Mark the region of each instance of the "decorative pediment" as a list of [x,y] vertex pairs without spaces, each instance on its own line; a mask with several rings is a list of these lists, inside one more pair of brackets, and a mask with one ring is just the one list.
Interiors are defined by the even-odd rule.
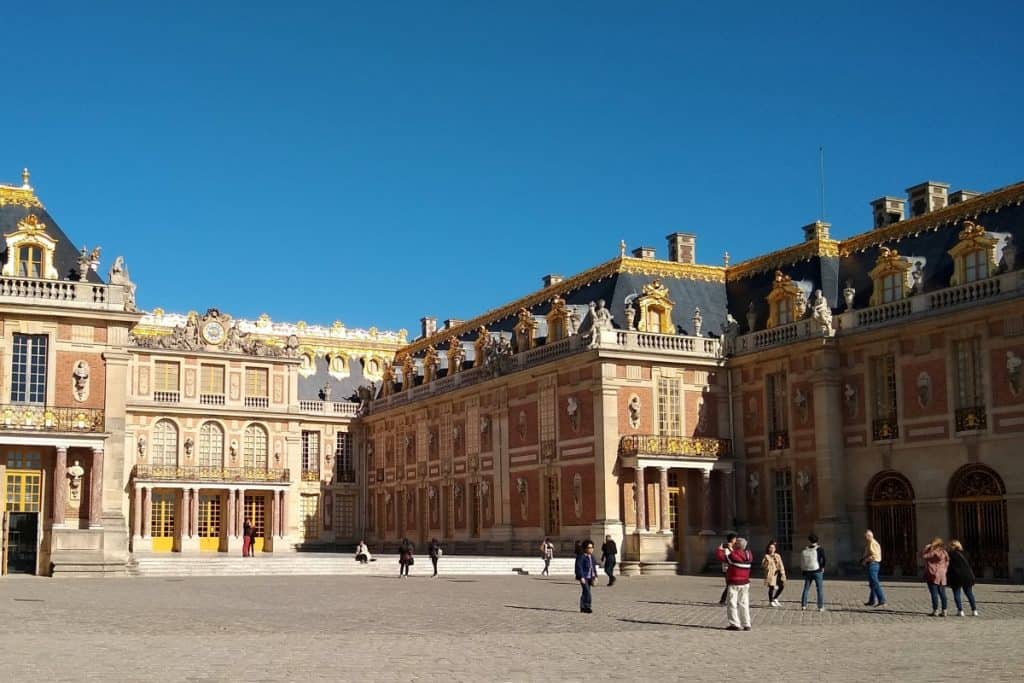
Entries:
[[517,322],[514,329],[516,335],[517,351],[522,352],[533,348],[536,342],[535,337],[536,330],[538,325],[530,311],[525,308],[520,308],[517,314]]
[[643,286],[641,296],[636,299],[636,304],[639,311],[639,322],[638,327],[640,331],[664,334],[675,334],[675,327],[671,316],[675,302],[670,299],[667,287],[658,280]]
[[[904,297],[909,288],[909,279],[912,266],[911,261],[900,255],[896,249],[882,246],[880,250],[875,266],[869,274],[873,282],[872,294],[869,302],[871,306],[879,305],[886,302],[887,283],[892,294],[888,300],[893,301]],[[885,282],[888,277],[896,275],[889,283]]]
[[548,330],[547,335],[547,343],[551,343],[568,337],[572,332],[570,322],[572,313],[566,304],[563,298],[556,296],[551,301],[551,307],[546,317]]
[[35,214],[29,214],[17,223],[17,231],[4,234],[8,257],[2,271],[3,276],[20,277],[29,277],[56,280],[59,276],[53,264],[55,250],[57,241],[45,232],[46,226]]
[[[983,279],[993,274],[997,268],[996,255],[996,247],[999,242],[998,238],[990,236],[982,226],[966,219],[962,224],[962,228],[958,236],[958,243],[947,252],[954,258],[954,272],[950,282],[951,286],[962,284],[971,279]],[[985,257],[982,263],[985,267],[985,271],[981,276],[969,277],[967,272],[968,268],[968,258],[973,256],[976,252],[981,252]]]
[[797,284],[792,281],[791,277],[777,270],[775,274],[772,289],[766,298],[769,308],[769,318],[767,324],[768,329],[783,324],[787,324],[801,318],[804,312],[799,304],[802,300],[804,308],[806,306],[803,291]]

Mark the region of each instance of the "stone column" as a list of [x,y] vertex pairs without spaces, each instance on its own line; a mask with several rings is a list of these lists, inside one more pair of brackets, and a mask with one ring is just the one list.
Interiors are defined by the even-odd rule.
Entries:
[[183,540],[190,538],[191,512],[191,490],[185,487],[182,491],[182,501],[179,525],[180,536]]
[[289,502],[289,498],[286,491],[280,491],[281,500],[280,505],[281,528],[281,532],[280,534],[282,537],[287,535],[288,525],[288,520],[287,509]]
[[103,472],[104,452],[103,448],[93,447],[92,469],[90,476],[90,503],[89,524],[90,528],[102,528],[103,486]]
[[58,526],[63,525],[65,521],[66,500],[67,492],[67,448],[63,446],[59,446],[56,450],[56,458],[53,479],[53,525]]
[[700,535],[714,535],[714,531],[711,527],[712,505],[710,485],[710,470],[701,470],[701,478],[702,514],[701,525],[702,529]]
[[591,537],[602,539],[609,534],[622,548],[625,516],[620,507],[620,481],[617,469],[620,434],[618,428],[618,390],[616,384],[616,364],[610,362],[595,364],[600,373],[600,383],[593,391],[595,462],[595,518],[591,527]]
[[132,532],[133,538],[137,538],[141,536],[142,526],[142,488],[137,485],[134,488],[132,516]]
[[736,482],[735,473],[732,469],[724,473],[724,480],[723,485],[724,495],[723,495],[725,511],[724,513],[723,524],[726,530],[735,531],[736,507],[735,482]]
[[142,497],[141,495],[142,503],[142,526],[141,533],[144,538],[151,538],[152,492],[152,488],[147,486],[141,487]]
[[272,504],[271,517],[272,521],[271,528],[271,536],[281,536],[280,529],[281,529],[280,520],[280,507],[279,492],[275,491],[272,491]]
[[646,520],[646,497],[644,473],[643,467],[638,465],[635,469],[635,493],[637,509],[636,519],[637,531],[638,533],[646,531],[647,527]]
[[198,537],[198,515],[199,493],[199,489],[197,488],[192,490],[191,497],[191,511],[190,516],[191,520],[190,525],[190,537]]
[[671,533],[669,496],[668,489],[668,467],[659,467],[659,487],[660,509],[660,520],[659,528],[662,533]]
[[228,489],[227,493],[226,518],[226,536],[231,537],[235,536],[235,515],[236,493],[234,489]]
[[818,506],[818,518],[815,529],[826,552],[831,548],[836,559],[832,566],[859,558],[852,541],[846,504],[846,490],[844,478],[842,419],[842,401],[839,362],[839,355],[833,343],[815,352],[812,358],[814,371],[813,380],[814,424],[816,452],[816,481],[812,483],[816,488],[815,496]]

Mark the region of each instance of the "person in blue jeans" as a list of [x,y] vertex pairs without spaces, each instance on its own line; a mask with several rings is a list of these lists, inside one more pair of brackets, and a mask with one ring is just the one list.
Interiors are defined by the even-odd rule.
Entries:
[[801,598],[801,609],[806,610],[811,583],[815,584],[816,589],[817,607],[819,612],[824,612],[823,578],[826,561],[825,553],[818,543],[818,538],[814,533],[808,536],[809,545],[801,551],[801,565],[804,581],[804,585]]
[[863,605],[880,607],[886,605],[886,598],[879,579],[880,564],[882,553],[880,545],[873,535],[872,530],[867,530],[864,535],[865,545],[862,561],[868,572],[869,598]]
[[580,609],[581,613],[592,613],[592,601],[591,588],[597,579],[597,567],[593,556],[594,544],[589,539],[580,544],[580,551],[576,558],[575,567],[575,577],[581,586]]
[[964,617],[964,612],[961,592],[967,597],[973,617],[979,616],[976,600],[973,591],[973,587],[976,582],[975,576],[960,541],[954,539],[949,542],[949,563],[947,571],[947,581],[952,590],[958,617]]

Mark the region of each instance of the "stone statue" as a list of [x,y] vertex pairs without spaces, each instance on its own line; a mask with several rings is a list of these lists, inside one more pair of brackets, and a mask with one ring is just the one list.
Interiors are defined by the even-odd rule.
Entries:
[[794,305],[796,319],[802,319],[806,313],[807,309],[807,303],[806,295],[802,288],[798,288]]
[[930,404],[932,396],[932,384],[930,375],[926,371],[922,371],[918,376],[916,382],[916,390],[918,402],[922,408],[926,407]]
[[613,330],[613,317],[610,311],[606,307],[604,299],[599,299],[596,303],[592,301],[589,304],[589,316],[591,327],[589,344],[592,349],[600,345],[602,337],[602,332]]
[[247,335],[242,333],[237,323],[233,323],[228,329],[226,333],[225,340],[222,345],[222,350],[230,352],[241,352],[244,348],[244,339]]
[[193,452],[194,448],[194,441],[191,437],[185,438],[184,447],[186,456],[191,456]]
[[756,326],[757,314],[755,308],[754,301],[749,302],[746,314],[747,329],[747,333],[755,332]]
[[851,280],[847,280],[843,293],[846,309],[848,311],[853,309],[856,292],[855,288],[853,288]]
[[81,499],[81,487],[84,470],[77,459],[72,466],[67,469],[67,473],[69,489],[69,501],[73,507],[78,507]]
[[921,261],[917,261],[911,273],[911,293],[916,295],[922,293],[923,277],[923,267]]
[[1022,366],[1024,366],[1024,360],[1012,350],[1006,351],[1006,365],[1011,392],[1016,396],[1021,392],[1022,386]]
[[72,373],[73,387],[73,395],[75,400],[81,402],[87,400],[89,393],[90,368],[88,363],[83,360],[78,360],[75,365]]
[[299,338],[293,334],[287,338],[284,355],[288,358],[297,358],[299,355]]
[[748,478],[748,488],[750,489],[752,498],[756,498],[756,497],[760,484],[759,472],[753,471],[755,472],[751,472]]
[[524,477],[518,477],[516,481],[516,486],[520,501],[521,519],[526,520],[528,516],[528,485]]
[[233,440],[230,442],[229,449],[230,456],[232,463],[237,462],[238,454],[238,444],[237,440]]
[[573,477],[573,484],[572,488],[573,496],[573,507],[575,515],[577,519],[581,518],[583,514],[583,493],[582,478],[581,474],[577,472]]
[[[721,325],[722,337],[722,350],[724,355],[730,355],[736,353],[736,341],[739,335],[739,324],[731,314],[727,314],[726,319]],[[748,321],[750,318],[751,313],[748,313]]]
[[821,289],[816,289],[812,301],[812,318],[822,336],[831,336],[835,333],[832,327],[832,314],[831,309],[827,300],[823,295]]
[[630,398],[627,405],[629,422],[630,426],[635,429],[639,428],[641,419],[640,410],[641,412],[641,404],[639,396],[634,393]]
[[449,358],[449,367],[448,374],[450,375],[460,372],[465,361],[466,353],[461,343],[454,339],[451,343]]
[[321,400],[329,402],[331,400],[332,388],[329,382],[325,382],[319,393]]
[[[118,256],[115,260],[108,272],[108,283],[112,285],[121,285],[124,289],[124,301],[125,311],[132,312],[137,311],[135,296],[136,290],[136,286],[131,280],[123,256]],[[93,269],[98,266],[99,258],[99,248],[98,246],[90,257]],[[80,256],[80,260],[84,254],[85,248]],[[85,278],[80,276],[83,281]]]
[[811,482],[811,478],[806,470],[799,470],[796,475],[796,482],[801,491],[807,493],[810,487]]
[[579,427],[580,417],[579,405],[577,399],[573,396],[569,396],[567,399],[567,415],[573,430],[574,431],[578,431]]
[[693,328],[694,328],[693,332],[694,336],[701,336],[702,319],[702,315],[699,307],[695,307],[694,313],[692,318]]
[[140,460],[145,458],[147,442],[145,436],[140,436],[137,441],[137,449],[138,455]]
[[809,416],[808,405],[808,395],[801,390],[803,389],[797,388],[794,394],[794,406],[796,407],[798,416],[801,424],[806,424]]
[[633,307],[631,303],[625,305],[624,312],[626,327],[627,330],[635,330],[635,322],[636,312],[634,307]]
[[1004,271],[1008,272],[1015,270],[1017,250],[1013,238],[1013,234],[1007,234],[1003,246],[1001,261]]
[[577,333],[579,326],[579,321],[578,314],[575,308],[570,307],[568,313],[568,333],[570,336]]
[[88,273],[91,267],[91,258],[87,246],[83,246],[79,253],[78,260],[78,279],[83,282],[87,280]]
[[848,417],[852,419],[856,418],[858,410],[857,401],[857,389],[855,385],[851,383],[845,383],[843,389],[843,400],[847,410]]
[[98,271],[101,255],[101,247],[96,245],[90,254],[90,262],[91,268]]

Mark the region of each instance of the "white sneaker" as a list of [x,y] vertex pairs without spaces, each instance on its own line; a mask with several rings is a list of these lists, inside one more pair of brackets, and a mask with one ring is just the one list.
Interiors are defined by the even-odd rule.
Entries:
[[825,612],[827,610],[823,607],[821,607],[817,609],[819,610],[817,611],[821,612]]
[[782,606],[782,604],[777,600],[773,600],[772,602],[772,606],[774,607],[781,608]]
[[978,610],[973,610],[972,612],[972,616],[977,617],[979,616],[979,614]]
[[942,609],[940,615],[942,617],[946,617],[947,615],[947,611],[946,609]]
[[931,617],[937,617],[938,615],[938,610],[934,610],[928,615]]
[[804,605],[800,607],[802,611],[806,611],[807,607],[808,606]]
[[965,615],[963,611],[964,610],[958,610],[956,616],[960,617],[964,617]]

